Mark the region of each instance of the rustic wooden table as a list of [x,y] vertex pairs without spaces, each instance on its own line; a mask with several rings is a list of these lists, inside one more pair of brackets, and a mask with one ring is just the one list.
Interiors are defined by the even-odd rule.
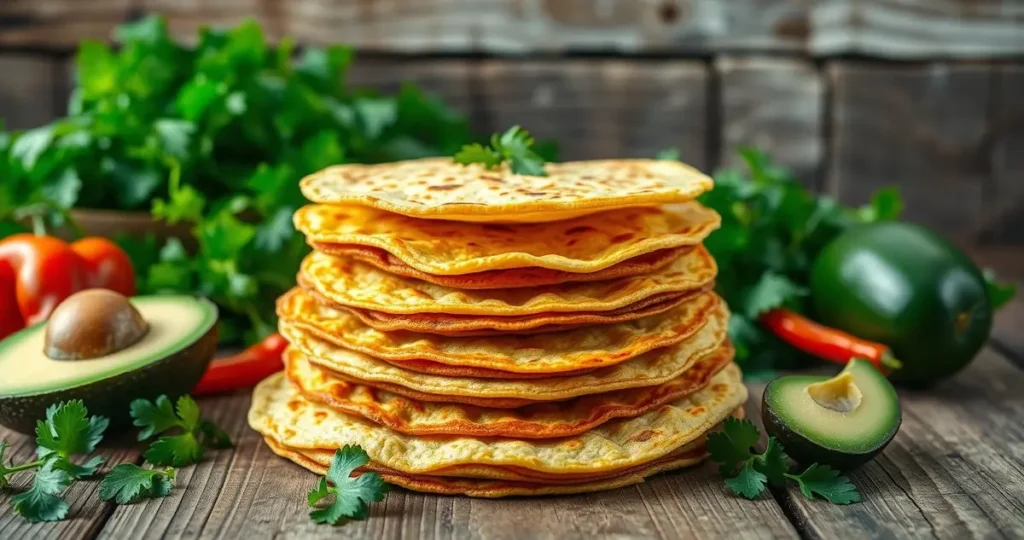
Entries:
[[[7,495],[0,497],[0,538],[245,538],[310,538],[342,536],[356,538],[588,538],[606,536],[621,538],[846,538],[1024,538],[1024,297],[1020,297],[998,315],[992,341],[967,370],[931,391],[902,392],[903,424],[896,438],[881,456],[852,475],[865,502],[843,507],[807,500],[794,490],[777,490],[755,502],[728,495],[713,465],[656,476],[644,484],[596,494],[538,499],[483,500],[425,495],[395,489],[384,502],[374,506],[369,519],[336,528],[315,525],[308,519],[305,495],[315,482],[312,474],[272,454],[244,419],[250,401],[247,392],[202,400],[201,407],[231,434],[237,448],[212,453],[204,463],[179,471],[176,487],[169,497],[130,506],[116,506],[99,501],[96,481],[74,483],[65,496],[71,504],[70,519],[54,524],[29,524],[10,510]],[[139,451],[129,440],[104,450],[110,464],[141,461]],[[34,450],[32,439],[0,430],[0,437],[14,442],[11,455],[16,461],[29,457]],[[747,408],[748,416],[760,424],[760,397],[764,384],[754,384]],[[25,486],[24,474],[15,483],[15,490]]]

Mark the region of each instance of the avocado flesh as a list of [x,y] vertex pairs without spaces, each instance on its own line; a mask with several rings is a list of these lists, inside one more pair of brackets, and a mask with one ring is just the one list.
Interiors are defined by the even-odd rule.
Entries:
[[897,394],[887,379],[865,360],[852,360],[840,375],[832,379],[820,376],[784,376],[770,383],[764,392],[762,412],[766,430],[780,441],[790,457],[803,464],[821,463],[845,470],[853,469],[870,460],[886,446],[896,434],[901,422],[901,412]]
[[186,393],[198,382],[216,351],[217,307],[207,300],[186,296],[133,297],[132,302],[152,327],[146,336],[130,348],[102,357],[84,360],[53,360],[44,355],[45,322],[28,328],[0,342],[0,424],[24,433],[32,433],[37,419],[45,418],[45,409],[52,404],[81,398],[91,413],[107,416],[115,428],[130,425],[129,403],[138,398],[153,399],[161,394],[173,397]]

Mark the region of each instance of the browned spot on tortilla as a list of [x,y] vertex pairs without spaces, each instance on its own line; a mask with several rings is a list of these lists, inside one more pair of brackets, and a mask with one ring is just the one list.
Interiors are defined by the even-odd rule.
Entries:
[[429,186],[425,189],[432,191],[445,191],[457,189],[461,187],[461,184],[450,184],[448,185],[437,185]]
[[653,437],[661,434],[661,430],[643,430],[631,436],[628,440],[632,442],[645,442]]
[[589,232],[596,231],[596,229],[592,227],[588,226],[577,226],[566,230],[564,234],[568,235],[572,235]]

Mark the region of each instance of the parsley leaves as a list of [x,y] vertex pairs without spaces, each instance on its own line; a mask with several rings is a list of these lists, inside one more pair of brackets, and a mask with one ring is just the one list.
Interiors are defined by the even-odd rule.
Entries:
[[532,136],[525,130],[518,126],[514,126],[501,134],[494,134],[491,138],[489,147],[476,143],[463,146],[461,150],[454,155],[454,161],[464,165],[478,163],[489,169],[494,168],[504,162],[508,163],[511,171],[516,174],[539,176],[547,176],[544,168],[545,158],[534,147],[535,142]]
[[138,399],[131,403],[131,415],[134,420],[134,425],[142,428],[137,438],[142,441],[170,430],[179,429],[178,435],[165,435],[154,442],[144,454],[146,461],[155,465],[179,467],[199,462],[203,457],[205,449],[231,447],[231,440],[224,431],[208,420],[202,418],[198,405],[188,394],[179,398],[175,409],[166,395],[162,395],[154,401]]
[[[314,489],[309,492],[307,499],[309,506],[315,507],[310,513],[310,517],[315,523],[336,525],[343,520],[354,519],[365,519],[368,514],[368,503],[382,501],[389,487],[376,472],[363,472],[354,477],[350,475],[357,469],[369,463],[369,457],[363,449],[357,446],[347,445],[336,451],[326,477],[322,478]],[[334,501],[319,507],[315,506],[333,494]]]
[[780,443],[771,436],[763,453],[755,453],[751,450],[761,437],[758,429],[748,420],[729,418],[724,422],[722,431],[710,433],[707,438],[707,447],[713,461],[718,462],[720,475],[726,477],[725,484],[735,494],[748,499],[755,499],[761,495],[769,484],[780,488],[785,486],[787,479],[796,482],[804,496],[809,499],[814,499],[814,495],[820,496],[835,504],[848,504],[860,501],[860,496],[848,477],[825,465],[813,464],[802,473],[796,474],[789,473],[789,459]]

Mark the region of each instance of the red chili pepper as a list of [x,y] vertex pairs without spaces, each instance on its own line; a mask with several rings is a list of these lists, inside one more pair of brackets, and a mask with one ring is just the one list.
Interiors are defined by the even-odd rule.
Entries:
[[803,351],[823,359],[844,365],[853,358],[862,358],[868,360],[881,371],[886,372],[902,367],[901,363],[893,356],[891,350],[886,345],[861,339],[842,331],[819,324],[801,315],[785,309],[774,309],[762,315],[759,320],[782,340]]
[[136,295],[136,285],[134,269],[129,256],[116,244],[108,239],[100,237],[87,237],[72,243],[70,247],[83,260],[86,270],[88,288],[101,288],[108,289],[129,297]]
[[16,274],[13,267],[5,261],[0,260],[0,340],[25,327],[17,301],[17,283]]
[[282,355],[288,343],[279,333],[273,333],[260,342],[233,356],[215,359],[191,393],[197,395],[216,393],[243,388],[250,388],[268,376],[283,369]]

